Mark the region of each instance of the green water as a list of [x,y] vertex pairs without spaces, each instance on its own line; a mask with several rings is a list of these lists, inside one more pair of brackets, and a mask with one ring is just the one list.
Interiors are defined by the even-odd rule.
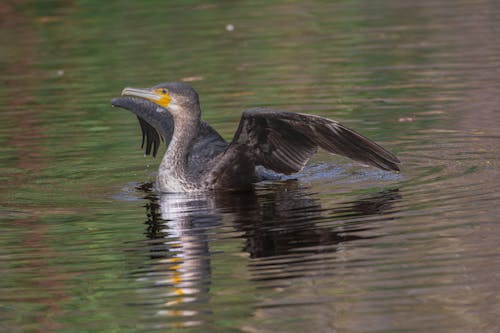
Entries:
[[[210,1],[86,1],[7,1],[0,4],[0,271],[0,331],[10,332],[414,332],[495,332],[500,329],[498,227],[500,120],[498,112],[500,81],[499,4],[494,1],[359,1]],[[260,184],[254,194],[224,195],[162,195],[140,188],[154,180],[159,160],[143,156],[140,146],[140,130],[133,114],[110,107],[109,101],[126,86],[148,87],[164,81],[188,81],[200,93],[204,119],[230,140],[244,109],[259,106],[328,116],[350,126],[395,152],[403,162],[401,174],[386,173],[320,152],[299,175],[299,181]]]

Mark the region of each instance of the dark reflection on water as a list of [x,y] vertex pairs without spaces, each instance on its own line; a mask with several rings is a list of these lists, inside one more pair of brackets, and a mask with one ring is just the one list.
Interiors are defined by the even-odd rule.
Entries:
[[[349,219],[374,215],[383,215],[385,210],[390,208],[392,202],[400,198],[397,190],[385,191],[371,197],[341,204],[339,208],[327,210],[321,207],[320,201],[311,194],[303,191],[297,186],[290,187],[285,186],[276,188],[266,194],[249,198],[238,198],[238,205],[242,199],[246,205],[251,202],[251,211],[247,214],[240,214],[234,219],[235,228],[244,232],[242,236],[246,240],[244,250],[248,252],[251,258],[260,258],[289,255],[299,249],[301,253],[323,253],[336,250],[334,246],[340,243],[370,238],[366,236],[358,236],[357,232],[369,229],[369,221],[365,221],[367,225],[349,225]],[[320,221],[327,222],[329,226],[318,228],[315,224]]]
[[[268,185],[249,193],[190,194],[154,194],[149,184],[141,185],[141,190],[146,191],[146,241],[143,247],[134,247],[133,251],[146,252],[149,258],[131,272],[133,278],[145,283],[145,302],[129,304],[135,306],[148,307],[150,316],[166,317],[167,322],[157,323],[154,327],[184,327],[206,325],[209,319],[202,319],[211,313],[207,305],[210,301],[210,291],[212,284],[211,243],[214,237],[225,237],[219,233],[225,218],[229,218],[230,226],[244,242],[243,251],[249,254],[248,269],[253,281],[276,281],[283,280],[286,284],[309,275],[316,262],[325,264],[331,253],[335,253],[338,247],[345,243],[369,239],[376,236],[361,236],[361,232],[374,228],[367,217],[376,216],[376,222],[394,219],[386,214],[395,212],[392,206],[402,198],[397,189],[386,190],[352,201],[340,203],[334,208],[322,208],[319,198],[293,181]],[[304,301],[315,303],[313,299]],[[328,301],[322,298],[320,302]]]

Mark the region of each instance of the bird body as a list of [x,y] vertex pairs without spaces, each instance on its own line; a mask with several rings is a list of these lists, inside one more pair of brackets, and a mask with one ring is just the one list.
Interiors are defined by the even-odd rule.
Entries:
[[281,111],[264,108],[255,108],[243,112],[239,126],[231,142],[227,142],[211,127],[201,119],[201,110],[197,92],[187,84],[174,82],[161,84],[148,89],[124,88],[121,97],[112,100],[112,105],[127,109],[137,115],[141,127],[146,153],[155,156],[162,139],[168,146],[159,168],[157,183],[159,190],[163,192],[185,192],[211,190],[250,190],[253,183],[266,179],[276,174],[292,174],[301,170],[313,154],[320,148],[384,170],[399,171],[399,160],[391,153],[372,141],[335,121],[319,116]]

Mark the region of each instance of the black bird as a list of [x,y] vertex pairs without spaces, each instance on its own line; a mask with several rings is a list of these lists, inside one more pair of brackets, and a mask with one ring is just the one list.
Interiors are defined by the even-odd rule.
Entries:
[[182,192],[212,190],[246,190],[252,188],[252,183],[271,178],[274,173],[291,174],[300,171],[315,152],[320,148],[384,170],[399,171],[397,157],[376,143],[335,121],[319,116],[281,111],[264,108],[255,108],[244,111],[237,130],[232,141],[228,143],[211,127],[201,119],[201,110],[197,92],[190,85],[183,83],[174,82],[160,84],[148,89],[126,88],[122,90],[122,96],[111,101],[113,106],[124,108],[136,114],[141,127],[143,139],[142,146],[146,145],[146,154],[156,155],[161,139],[168,147],[160,165],[157,182],[160,192]]

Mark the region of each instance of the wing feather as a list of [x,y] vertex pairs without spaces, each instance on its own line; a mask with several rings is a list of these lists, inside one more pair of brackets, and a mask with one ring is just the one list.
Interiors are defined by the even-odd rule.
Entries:
[[172,116],[167,111],[159,112],[157,105],[149,101],[144,99],[126,96],[128,97],[124,97],[114,98],[111,105],[127,109],[136,115],[140,125],[142,136],[141,148],[145,148],[145,154],[148,155],[156,156],[161,143],[163,141],[168,145],[171,139],[173,132],[174,124]]
[[348,157],[359,162],[377,167],[381,169],[399,171],[397,157],[376,143],[335,121],[318,116],[265,109],[252,109],[244,112],[238,129],[229,147],[236,145],[244,145],[253,156],[256,165],[260,165],[280,173],[290,174],[301,170],[318,148],[323,148],[329,152]]
[[[115,98],[111,101],[112,105],[129,110],[137,116],[142,134],[141,148],[145,148],[145,154],[156,156],[162,141],[168,146],[172,138],[174,127],[174,123],[172,115],[166,110],[147,100],[140,98],[126,96]],[[192,148],[188,155],[188,163],[191,165],[197,165],[205,163],[225,150],[227,143],[220,135],[205,122],[201,121],[200,131],[193,143]],[[200,171],[204,168],[198,168]]]
[[157,130],[144,120],[141,117],[137,116],[140,126],[142,134],[142,139],[141,148],[144,148],[144,144],[146,143],[145,154],[148,155],[152,154],[153,157],[156,157],[160,144],[160,140],[163,141],[163,137],[159,134]]

